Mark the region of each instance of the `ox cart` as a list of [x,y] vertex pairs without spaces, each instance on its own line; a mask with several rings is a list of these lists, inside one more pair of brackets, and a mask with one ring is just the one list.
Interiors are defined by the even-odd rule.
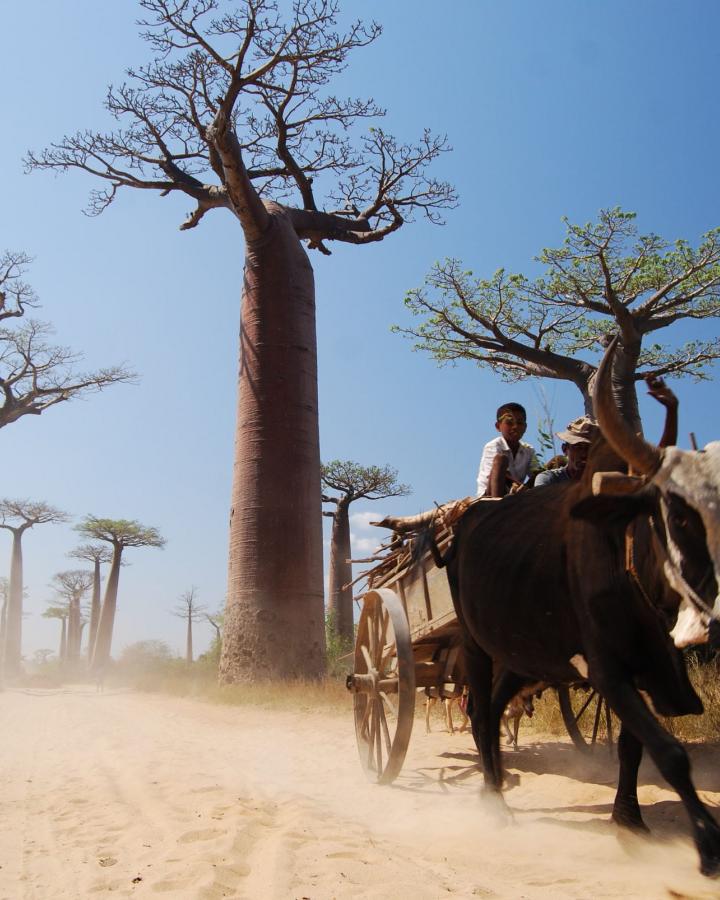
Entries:
[[[352,692],[356,737],[361,763],[369,780],[388,785],[397,777],[403,765],[413,728],[417,691],[422,688],[431,696],[447,698],[460,696],[465,684],[460,630],[445,570],[438,568],[429,550],[415,560],[411,538],[387,554],[378,566],[361,576],[367,578],[367,591],[359,598],[362,603],[355,644],[352,674],[347,677],[347,687]],[[557,690],[564,724],[575,745],[584,751],[593,747],[603,729],[611,747],[613,723],[607,703],[584,683],[571,687],[559,686]],[[452,539],[452,527],[443,525],[435,532],[435,542],[441,554],[448,548]],[[586,737],[588,719],[591,733]]]

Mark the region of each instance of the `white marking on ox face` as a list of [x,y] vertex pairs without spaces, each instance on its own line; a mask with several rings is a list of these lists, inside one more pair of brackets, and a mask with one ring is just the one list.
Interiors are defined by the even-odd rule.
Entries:
[[676,647],[680,649],[695,644],[707,643],[709,635],[709,617],[698,610],[695,605],[683,598],[675,625],[670,634]]
[[[720,442],[714,442],[707,445],[703,451],[684,451],[674,447],[665,448],[662,465],[652,480],[663,493],[675,493],[696,510],[701,517],[706,534],[707,550],[713,565],[716,583],[719,591],[709,612],[713,618],[720,620]],[[682,590],[679,586],[672,585],[684,599],[692,599],[688,586],[683,583]],[[669,546],[671,556],[677,555],[677,547]],[[674,566],[679,569],[679,559],[673,559]]]
[[588,664],[584,657],[580,654],[576,654],[568,660],[572,666],[576,669],[583,679],[588,678]]

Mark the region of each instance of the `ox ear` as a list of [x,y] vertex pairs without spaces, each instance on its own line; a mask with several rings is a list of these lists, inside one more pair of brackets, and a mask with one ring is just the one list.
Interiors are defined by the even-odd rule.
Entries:
[[596,496],[589,496],[580,501],[571,508],[570,513],[571,517],[575,519],[586,520],[599,527],[614,527],[628,524],[639,515],[650,514],[656,510],[655,492],[651,490],[643,490],[634,494],[618,495],[603,494]]

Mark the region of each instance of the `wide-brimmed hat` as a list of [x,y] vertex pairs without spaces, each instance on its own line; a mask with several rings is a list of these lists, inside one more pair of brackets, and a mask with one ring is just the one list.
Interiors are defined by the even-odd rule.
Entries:
[[598,424],[591,418],[587,416],[582,416],[569,423],[565,431],[557,432],[556,436],[566,443],[572,444],[585,443],[591,443],[596,439],[600,432]]

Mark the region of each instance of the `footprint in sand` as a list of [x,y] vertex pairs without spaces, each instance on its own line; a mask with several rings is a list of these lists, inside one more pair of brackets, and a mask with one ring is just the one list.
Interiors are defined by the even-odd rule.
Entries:
[[223,830],[210,828],[211,829],[205,829],[187,832],[178,838],[178,842],[183,844],[209,840],[217,837],[225,833]]

